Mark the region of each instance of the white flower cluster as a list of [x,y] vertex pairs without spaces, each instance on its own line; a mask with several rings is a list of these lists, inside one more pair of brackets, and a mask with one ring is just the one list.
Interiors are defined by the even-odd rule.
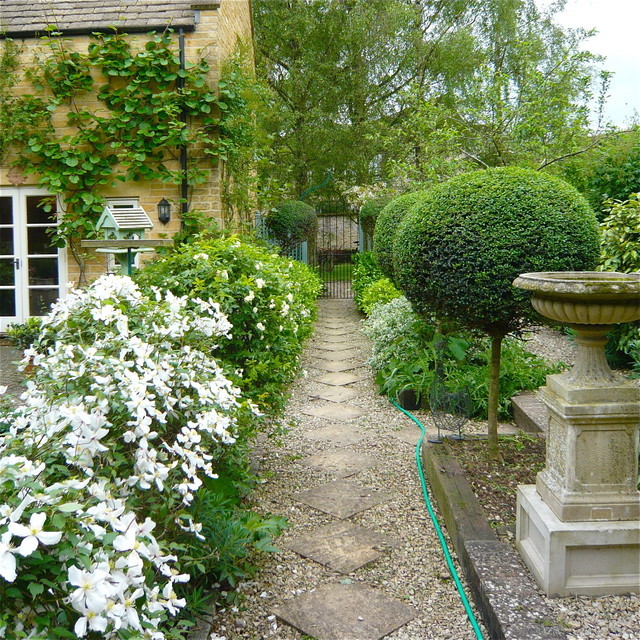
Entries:
[[[155,291],[155,301],[144,297],[130,278],[106,275],[87,289],[70,293],[44,319],[40,345],[24,354],[38,369],[22,397],[23,405],[0,418],[0,577],[10,584],[20,580],[21,571],[38,572],[29,563],[41,546],[56,560],[59,574],[56,586],[49,575],[43,586],[33,587],[34,603],[22,603],[15,629],[3,628],[0,614],[0,637],[38,637],[47,601],[58,602],[60,597],[77,615],[74,631],[80,638],[92,630],[114,639],[123,628],[144,632],[144,637],[161,640],[160,623],[185,605],[176,595],[173,584],[190,579],[170,566],[178,558],[163,551],[164,544],[151,534],[156,524],[149,518],[140,523],[128,502],[135,495],[138,504],[149,489],[166,496],[169,516],[179,528],[200,537],[200,526],[184,513],[206,476],[215,478],[212,450],[234,442],[235,416],[241,404],[240,394],[210,356],[197,347],[204,343],[209,351],[218,340],[228,338],[231,325],[213,301],[191,300]],[[55,465],[68,471],[56,476]]]

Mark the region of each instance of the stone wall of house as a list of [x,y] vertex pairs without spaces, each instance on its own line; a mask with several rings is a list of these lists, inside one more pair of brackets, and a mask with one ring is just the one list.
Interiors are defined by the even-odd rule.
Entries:
[[[246,42],[252,41],[250,0],[222,0],[216,9],[216,3],[211,3],[200,10],[196,31],[185,33],[185,56],[188,61],[206,57],[210,65],[212,83],[218,80],[221,62],[232,52],[238,38]],[[102,190],[106,198],[137,198],[155,225],[146,238],[172,237],[181,227],[179,214],[181,205],[177,202],[181,195],[180,185],[149,181],[132,183],[123,183],[114,188]],[[202,184],[191,188],[189,194],[189,205],[191,210],[200,210],[215,218],[222,219],[220,166],[211,166],[208,170],[208,179]],[[26,176],[10,166],[13,159],[9,154],[0,166],[0,187],[37,186],[38,176]],[[26,39],[21,43],[23,48],[20,57],[21,65],[29,66],[33,63],[34,55],[40,50],[45,51],[41,42],[35,39]],[[104,273],[106,262],[105,254],[93,254],[86,264],[86,279],[91,280]],[[168,224],[162,225],[157,218],[157,204],[163,197],[172,202],[172,218]],[[69,252],[67,259],[68,268],[67,281],[77,282],[80,275],[75,257]],[[70,47],[86,53],[89,36],[75,36],[67,40]],[[63,114],[54,122],[60,135],[70,132]],[[32,87],[24,82],[16,89],[22,93],[32,92]],[[148,37],[143,34],[128,36],[142,45]],[[91,100],[89,96],[86,106],[91,106]]]

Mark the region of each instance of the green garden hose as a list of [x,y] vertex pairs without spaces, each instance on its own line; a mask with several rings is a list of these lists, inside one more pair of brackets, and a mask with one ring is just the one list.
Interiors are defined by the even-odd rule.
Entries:
[[421,436],[416,446],[415,453],[416,461],[424,498],[428,511],[438,536],[448,566],[455,583],[467,615],[478,640],[484,640],[481,630],[475,617],[465,593],[457,571],[454,565],[445,539],[439,524],[429,497],[422,466],[420,452],[425,433],[424,426],[415,417],[392,400],[395,407],[401,411],[417,424],[421,431]]

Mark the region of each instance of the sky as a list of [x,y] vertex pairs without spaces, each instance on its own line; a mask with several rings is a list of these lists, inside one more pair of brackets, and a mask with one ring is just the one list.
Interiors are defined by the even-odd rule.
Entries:
[[[567,0],[566,6],[563,12],[557,15],[556,21],[563,26],[572,28],[581,27],[588,29],[596,28],[598,33],[587,41],[585,47],[592,52],[607,57],[602,68],[615,73],[611,81],[605,115],[615,126],[624,127],[635,111],[640,112],[640,0]],[[539,0],[541,5],[547,5],[550,0]]]

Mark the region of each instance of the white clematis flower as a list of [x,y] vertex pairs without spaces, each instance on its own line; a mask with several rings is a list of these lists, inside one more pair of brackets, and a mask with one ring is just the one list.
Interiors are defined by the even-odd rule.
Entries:
[[12,536],[10,532],[6,531],[0,538],[0,576],[8,582],[13,582],[16,578],[17,574],[16,569],[16,560],[14,554],[14,549],[10,542]]
[[48,532],[43,530],[44,525],[46,518],[46,514],[43,512],[32,514],[30,520],[29,527],[15,522],[9,522],[9,532],[14,535],[24,539],[16,551],[21,555],[26,557],[32,554],[37,548],[39,543],[46,545],[58,544],[62,536],[62,532]]

